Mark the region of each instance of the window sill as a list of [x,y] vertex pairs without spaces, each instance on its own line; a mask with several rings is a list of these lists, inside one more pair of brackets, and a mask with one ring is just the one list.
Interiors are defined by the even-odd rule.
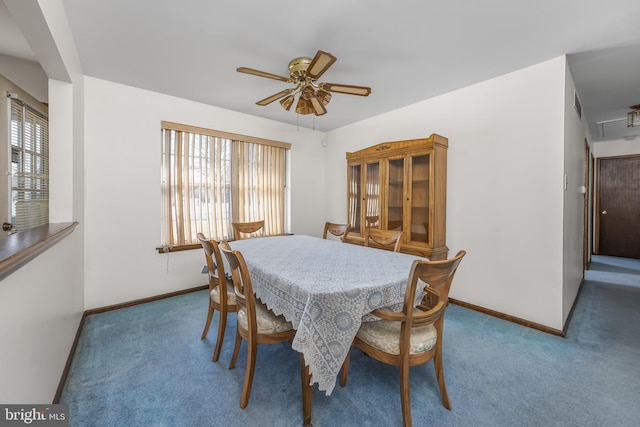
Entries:
[[183,251],[197,249],[203,249],[200,243],[195,244],[172,245],[164,245],[156,248],[157,252],[160,254],[166,253]]
[[52,223],[30,229],[12,234],[0,233],[0,281],[29,262],[37,256],[51,247],[73,231],[79,222],[71,223]]

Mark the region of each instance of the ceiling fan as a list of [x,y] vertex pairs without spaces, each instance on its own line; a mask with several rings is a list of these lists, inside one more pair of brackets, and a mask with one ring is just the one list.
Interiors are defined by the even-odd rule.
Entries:
[[317,116],[323,115],[327,113],[325,106],[331,101],[331,92],[362,96],[367,96],[372,92],[370,87],[317,82],[317,80],[338,58],[325,51],[319,50],[313,58],[304,57],[293,59],[289,64],[289,78],[245,67],[236,68],[238,72],[250,74],[294,84],[294,87],[285,89],[255,103],[263,107],[279,99],[283,109],[289,111],[295,100],[295,96],[298,95],[298,101],[295,112],[304,115],[313,113]]

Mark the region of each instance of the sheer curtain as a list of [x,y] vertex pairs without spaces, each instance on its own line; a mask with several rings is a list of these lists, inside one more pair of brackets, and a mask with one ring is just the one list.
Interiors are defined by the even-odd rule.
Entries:
[[361,181],[361,165],[350,165],[349,184],[349,195],[348,193],[349,201],[349,216],[348,220],[352,231],[357,232],[361,232],[360,228],[361,206],[360,199],[361,201],[361,189],[360,185]]
[[366,168],[366,186],[365,190],[367,227],[373,227],[380,228],[380,177],[379,170],[380,168],[379,163],[367,163]]

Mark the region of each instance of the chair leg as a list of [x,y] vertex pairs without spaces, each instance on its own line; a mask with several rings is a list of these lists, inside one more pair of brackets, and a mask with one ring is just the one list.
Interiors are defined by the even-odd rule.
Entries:
[[229,365],[229,369],[234,369],[236,361],[240,347],[242,338],[241,337],[238,331],[236,329],[236,337],[233,354]]
[[218,334],[212,360],[214,362],[218,361],[221,350],[222,345],[224,338],[226,328],[227,314],[226,310],[221,306],[219,321]]
[[245,408],[247,405],[249,400],[255,368],[257,353],[257,344],[255,341],[251,342],[248,341],[248,346],[246,367],[245,378],[240,403],[240,408]]
[[441,349],[437,349],[434,358],[434,365],[436,376],[440,391],[444,407],[451,411],[451,406],[448,395],[445,382],[443,369]]
[[312,395],[311,376],[309,372],[309,368],[306,364],[303,353],[300,353],[301,379],[302,402],[303,412],[303,426],[308,427],[312,426],[311,422],[312,406]]
[[207,319],[201,336],[201,340],[205,339],[209,329],[212,320],[214,309],[211,303],[211,299],[209,297],[209,305]]
[[345,387],[346,385],[347,380],[350,361],[350,353],[348,352],[342,366],[341,370],[340,379],[339,383],[341,387]]
[[403,419],[403,427],[412,427],[412,422],[410,400],[410,366],[407,360],[407,363],[400,363],[400,385],[401,403]]

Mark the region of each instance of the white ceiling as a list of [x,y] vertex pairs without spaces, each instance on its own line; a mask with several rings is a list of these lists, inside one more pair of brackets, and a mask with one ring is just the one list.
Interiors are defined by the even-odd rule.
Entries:
[[22,34],[20,30],[16,25],[10,15],[3,1],[0,1],[0,54],[27,60],[34,61],[37,59],[36,58]]
[[[461,1],[401,0],[393,2],[378,0],[274,0],[173,0],[63,0],[85,74],[104,79],[317,130],[327,131],[565,54],[567,58],[595,141],[640,135],[640,128],[627,128],[624,121],[607,123],[604,138],[594,123],[625,117],[631,105],[640,103],[640,0],[540,0],[533,2],[506,0]],[[240,65],[286,76],[289,60],[302,56],[312,56],[320,49],[330,52],[339,58],[320,80],[336,83],[370,86],[373,92],[368,98],[334,93],[325,116],[301,116],[281,108],[277,101],[262,108],[254,103],[287,87],[286,83],[235,72]],[[0,6],[0,53],[27,58],[21,51],[25,43],[15,36],[5,8]]]

